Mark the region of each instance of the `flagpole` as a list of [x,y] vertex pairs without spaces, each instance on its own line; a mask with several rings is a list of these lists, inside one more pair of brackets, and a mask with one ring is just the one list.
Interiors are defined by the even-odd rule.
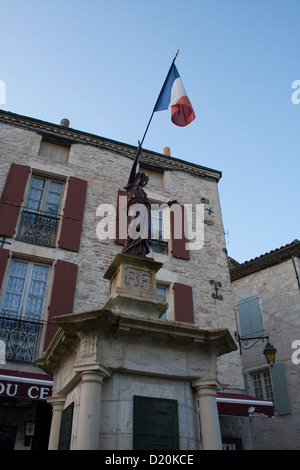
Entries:
[[142,145],[153,117],[155,110],[160,98],[172,68],[175,61],[179,52],[179,50],[177,50],[177,51],[171,65],[163,85],[152,112],[151,116],[148,123],[142,139],[141,141],[138,141],[138,146],[137,151],[132,168],[129,178],[128,182],[128,186],[133,176],[136,172],[139,165],[139,161],[142,150]]
[[139,145],[141,148],[146,135],[151,122],[157,105],[161,96],[163,90],[168,78],[174,63],[178,55],[179,51],[178,49],[177,51],[171,65],[161,90],[154,107],[150,118],[145,131],[142,139]]

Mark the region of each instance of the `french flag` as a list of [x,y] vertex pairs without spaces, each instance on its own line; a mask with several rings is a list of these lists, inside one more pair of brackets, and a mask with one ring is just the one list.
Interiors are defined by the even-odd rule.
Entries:
[[166,110],[171,108],[171,120],[175,125],[183,127],[191,123],[195,118],[195,113],[187,95],[181,79],[175,64],[173,64],[166,79],[155,107],[154,111]]

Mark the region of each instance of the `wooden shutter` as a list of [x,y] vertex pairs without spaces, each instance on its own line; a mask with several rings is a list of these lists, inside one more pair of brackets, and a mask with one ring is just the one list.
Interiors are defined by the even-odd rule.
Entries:
[[174,294],[175,316],[175,321],[180,321],[185,322],[194,323],[194,317],[193,298],[192,287],[190,286],[178,283],[174,283]]
[[57,325],[51,323],[52,318],[56,316],[72,313],[73,307],[76,284],[78,266],[72,263],[60,260],[59,259],[56,263],[53,285],[48,317],[48,322],[45,341],[44,349],[46,349],[58,329]]
[[178,204],[174,208],[175,204],[170,207],[170,218],[171,228],[172,250],[172,256],[179,258],[189,260],[190,258],[189,250],[185,247],[188,241],[185,236],[185,227],[187,222],[184,207]]
[[264,333],[258,298],[256,295],[252,297],[248,298],[241,301],[237,304],[239,316],[241,334],[242,338],[247,337],[262,336]]
[[86,197],[87,185],[87,181],[74,177],[70,177],[69,182],[66,202],[59,243],[59,247],[68,250],[76,252],[79,251],[82,226]]
[[[122,208],[120,204],[120,196],[126,196],[127,198],[127,191],[125,190],[119,190],[118,192],[117,201],[117,205],[116,224],[116,243],[121,244],[119,245],[124,245],[126,241],[127,237],[124,238],[123,233],[121,232],[125,232],[125,228],[123,226],[121,231],[120,222],[120,218],[119,214],[120,208],[122,211]],[[127,225],[126,227],[126,234],[127,232]]]
[[8,261],[10,255],[10,251],[6,249],[0,249],[0,289],[4,278],[4,277]]
[[270,369],[272,380],[276,411],[278,415],[285,415],[291,413],[291,409],[286,380],[283,365],[282,363],[275,363]]
[[17,164],[12,164],[9,171],[0,201],[0,235],[8,237],[12,237],[14,234],[20,210],[23,200],[25,190],[31,167]]

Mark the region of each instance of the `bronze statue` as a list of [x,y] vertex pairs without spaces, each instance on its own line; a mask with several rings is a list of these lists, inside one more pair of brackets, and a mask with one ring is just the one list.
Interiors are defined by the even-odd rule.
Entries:
[[146,193],[143,189],[148,182],[149,177],[142,173],[138,172],[139,162],[141,151],[142,149],[140,143],[138,149],[131,171],[126,188],[128,196],[127,211],[129,223],[128,224],[128,235],[122,253],[145,257],[150,252],[151,238],[151,206]]

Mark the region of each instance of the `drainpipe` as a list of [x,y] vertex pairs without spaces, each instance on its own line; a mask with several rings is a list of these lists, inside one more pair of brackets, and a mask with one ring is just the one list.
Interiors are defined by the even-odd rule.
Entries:
[[295,258],[292,258],[292,260],[294,267],[295,272],[298,283],[298,286],[300,290],[300,283],[299,274],[298,274],[295,262]]

